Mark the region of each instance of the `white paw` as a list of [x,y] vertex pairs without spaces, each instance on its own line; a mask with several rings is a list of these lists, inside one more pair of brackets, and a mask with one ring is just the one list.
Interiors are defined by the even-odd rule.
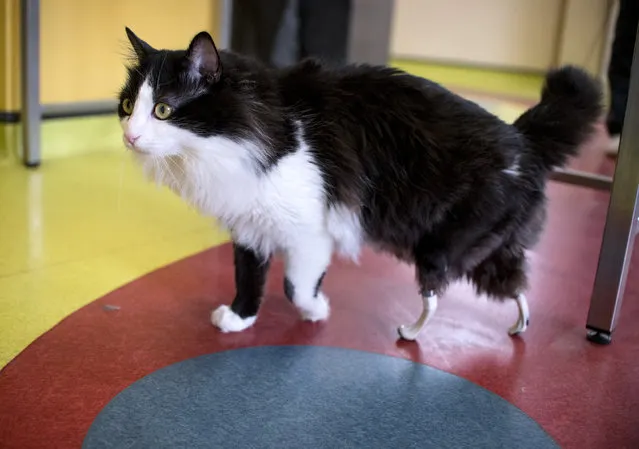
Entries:
[[211,322],[223,332],[238,332],[244,330],[253,325],[256,320],[256,316],[246,318],[242,318],[231,310],[229,306],[225,305],[221,305],[211,313]]
[[320,321],[327,319],[330,314],[330,309],[327,297],[323,293],[319,292],[315,298],[308,302],[297,306],[304,320],[313,322]]

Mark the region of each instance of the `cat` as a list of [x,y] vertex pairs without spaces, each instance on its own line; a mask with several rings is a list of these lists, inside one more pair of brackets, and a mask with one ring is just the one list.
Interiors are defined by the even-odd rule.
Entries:
[[203,214],[217,219],[229,232],[233,244],[236,290],[232,304],[220,306],[212,312],[211,321],[223,332],[239,332],[255,324],[272,256],[282,254],[285,264],[284,292],[306,321],[326,320],[331,310],[322,289],[322,281],[334,253],[356,262],[364,244],[414,265],[417,285],[423,299],[423,313],[415,323],[398,327],[401,337],[413,341],[436,310],[437,299],[451,282],[467,279],[478,292],[498,301],[514,300],[519,310],[517,322],[508,330],[512,336],[522,333],[529,324],[526,251],[535,247],[547,218],[545,187],[553,168],[564,166],[590,136],[602,113],[602,86],[579,67],[565,66],[547,71],[540,102],[509,124],[470,101],[433,82],[391,67],[360,64],[332,67],[311,58],[285,68],[276,68],[231,51],[218,49],[208,32],[196,33],[186,50],[157,50],[126,28],[132,51],[127,78],[119,96],[118,113],[125,143],[148,177],[170,188]]

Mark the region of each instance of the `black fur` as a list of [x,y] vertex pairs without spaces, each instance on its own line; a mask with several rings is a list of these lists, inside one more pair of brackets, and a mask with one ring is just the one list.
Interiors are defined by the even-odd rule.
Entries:
[[[283,285],[284,287],[284,292],[286,297],[289,301],[293,302],[295,295],[295,288],[292,282],[285,276]],[[324,272],[318,279],[314,290],[313,297],[317,297],[326,273]]]
[[317,296],[321,288],[323,281],[325,277],[326,272],[323,272],[319,278],[318,278],[314,291],[314,297],[318,297]]
[[[416,265],[416,276],[421,290],[441,293],[449,283],[465,277],[474,283],[478,291],[500,300],[514,297],[526,287],[526,250],[536,243],[545,220],[545,185],[552,168],[563,165],[589,136],[602,112],[600,84],[576,66],[549,71],[539,104],[527,111],[512,125],[435,83],[389,67],[357,65],[335,68],[310,59],[283,70],[268,67],[252,59],[226,51],[219,52],[219,78],[194,81],[184,76],[189,51],[155,51],[138,44],[135,48],[144,55],[131,68],[121,98],[133,95],[147,74],[159,88],[157,96],[175,107],[172,119],[180,126],[204,136],[221,134],[231,138],[250,137],[268,151],[268,161],[260,168],[267,173],[283,155],[295,150],[295,122],[301,122],[305,137],[323,174],[328,204],[343,204],[358,212],[369,243]],[[249,250],[236,248],[238,305],[233,308],[242,318],[256,312],[266,269]],[[515,166],[516,175],[506,172]]]
[[294,299],[295,294],[295,290],[294,286],[290,280],[286,276],[284,279],[284,292],[287,299],[292,302]]
[[264,293],[264,288],[270,264],[270,259],[265,261],[252,250],[234,243],[235,279],[237,292],[230,309],[242,319],[256,316]]
[[588,136],[591,129],[588,125],[600,118],[601,112],[599,108],[593,106],[601,103],[601,91],[599,86],[593,82],[589,75],[583,71],[574,67],[569,66],[563,68],[550,71],[547,75],[545,84],[542,91],[541,102],[536,106],[530,109],[515,121],[514,125],[529,141],[530,145],[539,156],[544,167],[548,169],[563,166],[567,161],[568,157],[576,155],[580,145]]

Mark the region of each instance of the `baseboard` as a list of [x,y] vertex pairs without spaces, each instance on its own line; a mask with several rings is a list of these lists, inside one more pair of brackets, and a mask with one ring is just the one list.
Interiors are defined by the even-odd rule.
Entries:
[[18,123],[20,120],[20,113],[15,111],[0,111],[0,124],[8,123],[10,124],[14,123]]
[[72,118],[104,115],[117,114],[117,102],[112,100],[105,100],[103,101],[81,102],[52,104],[43,106],[43,120],[51,119]]
[[[110,100],[103,100],[99,101],[79,102],[51,104],[42,106],[42,120],[58,119],[65,118],[73,118],[115,114],[117,111],[117,102]],[[21,115],[20,111],[0,111],[0,123],[19,123]]]
[[410,73],[430,79],[454,90],[460,90],[483,94],[492,95],[499,98],[506,98],[517,101],[537,101],[539,97],[544,78],[543,74],[526,72],[517,72],[500,69],[483,67],[446,64],[436,62],[411,59],[392,58],[390,65],[397,67]]
[[[90,115],[59,118],[50,117],[42,122],[41,135],[41,155],[43,163],[60,158],[104,151],[123,151],[123,146],[121,138],[121,129],[116,115],[112,113],[108,115]],[[22,144],[21,123],[0,123],[0,162],[4,164],[21,161]]]

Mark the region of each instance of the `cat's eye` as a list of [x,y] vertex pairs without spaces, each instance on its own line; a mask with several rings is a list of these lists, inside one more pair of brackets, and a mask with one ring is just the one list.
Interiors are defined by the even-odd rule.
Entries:
[[163,120],[167,119],[171,114],[172,112],[172,108],[168,105],[164,103],[157,103],[155,106],[154,110],[154,114],[158,119]]
[[131,100],[127,98],[123,100],[122,105],[123,110],[127,115],[131,115],[133,111],[133,104]]

